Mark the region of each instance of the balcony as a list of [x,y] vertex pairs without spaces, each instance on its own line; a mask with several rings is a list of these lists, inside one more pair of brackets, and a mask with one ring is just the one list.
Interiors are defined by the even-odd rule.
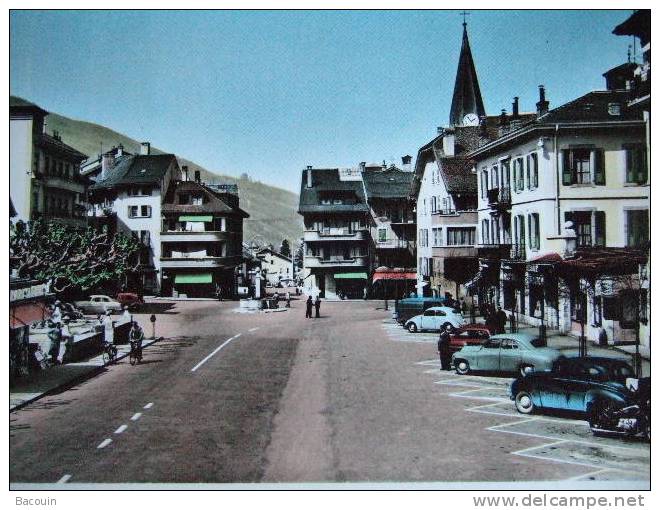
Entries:
[[431,212],[432,215],[445,216],[455,216],[458,212],[454,209],[439,209]]
[[163,269],[172,268],[217,268],[232,267],[238,265],[240,262],[240,257],[187,257],[161,257],[161,266]]
[[408,249],[410,242],[406,240],[398,239],[387,239],[383,240],[376,240],[375,243],[376,249]]
[[512,244],[510,252],[510,259],[516,261],[526,261],[526,248],[524,243],[521,244]]
[[504,187],[502,188],[494,188],[487,190],[487,198],[489,206],[494,209],[505,209],[510,208],[511,204],[511,193],[509,187]]
[[63,177],[46,175],[47,176],[42,176],[42,181],[45,186],[49,188],[53,188],[84,194],[85,192],[85,185],[78,181]]
[[495,259],[510,259],[512,244],[510,243],[493,243],[491,244],[481,244],[477,246],[477,253],[478,257],[482,258]]
[[304,231],[304,242],[317,241],[346,241],[363,240],[367,239],[368,232],[366,228],[362,230],[353,230],[346,228],[332,228],[319,231],[317,230],[308,230]]
[[308,268],[320,268],[343,267],[366,267],[368,264],[368,256],[357,256],[349,258],[345,258],[341,256],[333,256],[325,258],[317,256],[305,256],[304,261],[304,266]]
[[201,231],[197,232],[191,231],[165,231],[161,233],[161,242],[211,242],[228,240],[229,237],[228,232],[216,231]]

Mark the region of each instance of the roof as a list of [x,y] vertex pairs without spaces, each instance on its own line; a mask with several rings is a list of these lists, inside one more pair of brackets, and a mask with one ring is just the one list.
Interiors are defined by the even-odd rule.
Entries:
[[638,274],[639,266],[647,261],[647,257],[642,250],[631,248],[615,248],[605,247],[603,248],[588,248],[578,249],[574,256],[557,263],[558,272],[561,276],[573,279],[577,277],[592,278],[603,276],[618,276]]
[[443,157],[438,160],[439,162],[438,166],[448,192],[451,193],[477,193],[477,175],[472,173],[473,163],[471,159],[460,157]]
[[463,32],[462,43],[451,107],[449,123],[452,125],[458,125],[462,124],[464,116],[469,113],[474,113],[480,117],[485,115],[485,110],[481,94],[476,71],[470,47],[467,32],[466,23],[463,23]]
[[406,198],[409,196],[413,177],[413,172],[401,170],[394,166],[384,171],[367,171],[363,173],[363,180],[367,195],[367,199],[376,198]]
[[[249,214],[236,205],[230,202],[236,201],[235,197],[232,201],[227,200],[223,193],[219,193],[196,181],[173,181],[166,191],[161,210],[165,213],[197,214],[204,213],[209,213],[236,214],[245,218],[249,217]],[[183,204],[176,203],[176,198],[179,193],[193,192],[202,193],[206,198],[207,202],[201,205]]]
[[[344,212],[348,213],[353,212],[368,212],[368,208],[366,204],[365,199],[362,180],[348,181],[341,181],[339,177],[339,168],[332,169],[307,169],[303,171],[303,177],[301,181],[301,187],[299,207],[299,213],[320,212],[318,213],[329,212],[339,213]],[[327,205],[321,204],[321,197],[326,192],[343,193],[355,199],[355,203],[349,204],[335,204]],[[307,187],[307,181],[305,172],[312,171],[312,187]]]
[[66,144],[59,138],[57,138],[45,133],[41,133],[36,140],[36,143],[40,146],[52,151],[57,151],[65,154],[69,157],[80,162],[87,159],[87,155]]
[[[593,91],[554,109],[539,118],[537,122],[541,124],[572,123],[599,122],[607,121],[612,122],[628,120],[642,120],[642,113],[633,109],[627,108],[627,102],[630,98],[630,91],[624,90],[609,90],[607,91]],[[610,104],[618,104],[620,108],[620,115],[612,115],[609,110]]]
[[167,171],[173,163],[178,166],[176,158],[173,154],[160,154],[158,155],[129,155],[123,156],[115,160],[115,165],[107,171],[105,179],[101,180],[100,174],[95,184],[90,189],[99,189],[125,185],[140,184],[156,184],[163,178]]
[[635,12],[626,20],[614,28],[613,34],[618,35],[631,35],[639,37],[643,47],[650,40],[651,32],[651,9],[642,9]]
[[43,109],[37,105],[19,97],[15,96],[10,96],[9,104],[10,108],[10,117],[16,115],[34,114],[42,116],[46,116],[49,112]]
[[267,252],[273,255],[283,259],[289,262],[293,261],[292,260],[291,258],[284,255],[268,247],[264,247],[256,252],[257,257],[260,254]]

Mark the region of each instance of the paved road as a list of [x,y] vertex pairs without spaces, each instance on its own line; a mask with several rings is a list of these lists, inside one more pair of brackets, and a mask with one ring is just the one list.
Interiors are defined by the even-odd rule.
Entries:
[[236,314],[236,303],[190,302],[160,305],[156,334],[170,337],[145,351],[145,364],[133,367],[123,361],[83,384],[46,398],[10,415],[10,481],[15,482],[210,482],[417,481],[648,480],[649,446],[643,443],[592,437],[582,421],[518,416],[505,395],[508,379],[460,377],[438,371],[433,336],[410,335],[391,326],[376,302],[323,303],[321,319],[304,319],[303,301],[293,301],[293,309],[277,313]]

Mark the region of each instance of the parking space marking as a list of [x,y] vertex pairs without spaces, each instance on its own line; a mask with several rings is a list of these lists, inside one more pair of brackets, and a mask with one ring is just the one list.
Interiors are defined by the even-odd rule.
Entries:
[[133,421],[137,421],[142,415],[142,413],[138,413],[140,412],[136,413],[130,418],[132,422]]
[[145,409],[149,409],[155,405],[151,402],[147,404],[142,408]]
[[235,339],[241,337],[241,332],[231,337],[224,342],[218,347],[203,359],[196,365],[191,369],[191,372],[195,372],[198,369],[207,361],[228,344]]
[[124,432],[128,427],[126,424],[123,424],[115,430],[114,434],[120,434]]
[[61,484],[66,483],[71,479],[72,475],[68,474],[66,474],[60,478],[56,483]]
[[258,330],[259,329],[261,328],[259,327],[254,327],[252,328],[251,328],[247,331],[249,332],[253,332]]
[[449,396],[461,398],[475,399],[482,400],[498,402],[507,401],[507,398],[476,395],[474,395],[474,392],[479,392],[485,390],[489,388],[474,388],[476,389],[467,390],[459,392],[449,393]]
[[105,438],[97,447],[97,449],[102,449],[109,445],[111,442],[112,444],[112,439],[108,438]]
[[436,359],[429,359],[431,360],[426,360],[418,362],[414,363],[416,364],[419,365],[435,365],[439,366],[440,365],[440,361]]

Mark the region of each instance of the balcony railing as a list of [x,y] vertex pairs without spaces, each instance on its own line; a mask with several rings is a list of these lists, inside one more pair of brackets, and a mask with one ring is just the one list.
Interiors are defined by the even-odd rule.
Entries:
[[526,248],[524,243],[519,244],[514,244],[511,246],[510,255],[511,260],[517,260],[524,261],[526,258]]
[[391,249],[407,249],[409,241],[400,239],[380,239],[376,241],[376,248]]
[[500,259],[508,259],[511,254],[511,248],[512,246],[510,242],[496,242],[498,243],[482,244],[477,245],[477,252],[478,256],[483,258]]
[[447,208],[449,209],[438,209],[434,211],[432,211],[432,215],[448,216],[452,216],[457,214],[457,212],[455,209],[451,209]]
[[503,187],[501,188],[494,188],[487,190],[487,197],[489,206],[494,208],[501,207],[507,207],[511,205],[511,195],[509,187]]

